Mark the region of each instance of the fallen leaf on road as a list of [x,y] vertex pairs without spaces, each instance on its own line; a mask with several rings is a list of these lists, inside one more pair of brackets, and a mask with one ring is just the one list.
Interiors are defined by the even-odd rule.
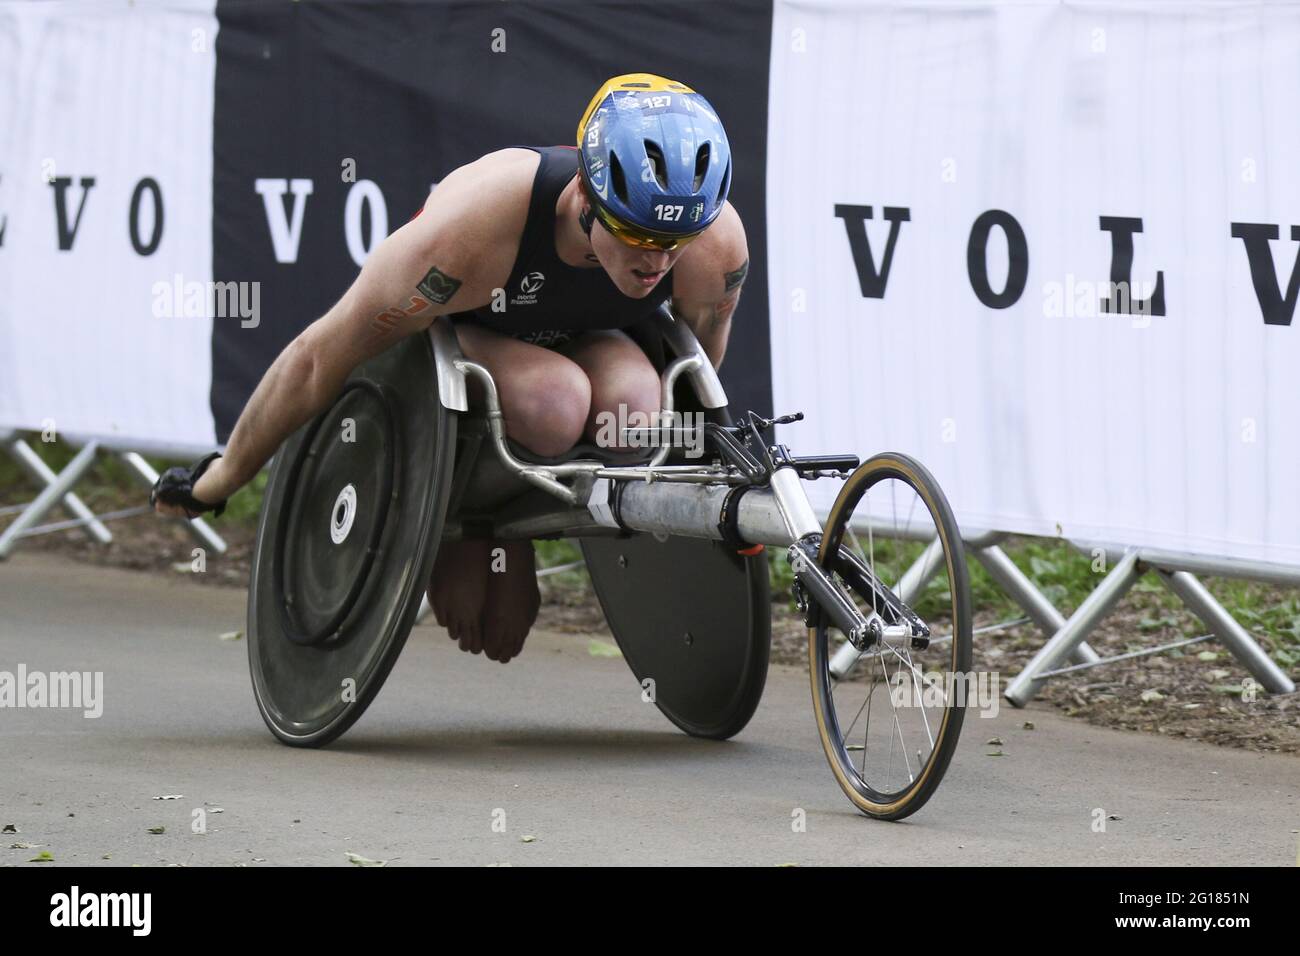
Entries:
[[167,795],[154,796],[153,800],[178,800],[183,798],[183,795],[177,794],[171,794]]
[[5,824],[1,830],[0,828],[0,833],[9,834],[15,834],[20,832],[16,826],[12,824]]
[[525,835],[520,837],[520,842],[525,843],[530,843],[535,842],[536,839],[535,836],[529,835]]
[[237,641],[243,638],[243,631],[223,632],[218,638],[223,641]]
[[617,646],[609,642],[593,639],[588,642],[588,652],[591,656],[600,657],[622,657],[621,652]]
[[147,832],[157,835],[165,833],[165,826],[155,826],[147,828]]
[[1000,750],[987,752],[985,756],[995,757],[999,757],[1004,756],[1004,753]]
[[1022,726],[1022,729],[1027,730],[1034,730],[1036,725],[1031,721],[1025,721]]
[[375,860],[367,858],[351,852],[346,852],[346,856],[349,862],[355,865],[365,867],[385,867],[388,861],[384,860]]
[[1000,738],[995,736],[987,740],[986,744],[990,746],[1002,746],[1003,742]]
[[1157,690],[1153,689],[1147,689],[1142,692],[1140,696],[1141,701],[1146,702],[1152,702],[1162,700],[1164,699],[1164,695]]
[[47,851],[43,851],[35,857],[31,858],[28,862],[38,863],[49,862],[54,862],[54,857]]

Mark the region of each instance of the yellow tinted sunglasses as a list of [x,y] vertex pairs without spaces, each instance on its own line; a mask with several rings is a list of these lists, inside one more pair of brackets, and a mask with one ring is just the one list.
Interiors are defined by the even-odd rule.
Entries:
[[618,220],[598,206],[594,206],[596,217],[606,229],[617,239],[630,247],[667,252],[674,252],[699,237],[703,232],[671,237],[654,235],[635,228]]

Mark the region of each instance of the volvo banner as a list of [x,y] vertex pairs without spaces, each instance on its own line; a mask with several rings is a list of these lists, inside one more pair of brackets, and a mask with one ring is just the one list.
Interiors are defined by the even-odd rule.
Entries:
[[912,452],[934,471],[964,526],[1300,564],[1300,317],[1296,313],[1300,266],[1300,57],[1300,7],[1165,2],[966,4],[896,4],[803,0],[775,5],[769,122],[769,277],[775,407],[810,411],[798,447]]
[[212,0],[140,4],[83,0],[76,2],[0,2],[0,428],[36,428],[47,434],[112,440],[137,449],[209,450],[216,438],[209,406],[212,324],[213,97],[217,24]]

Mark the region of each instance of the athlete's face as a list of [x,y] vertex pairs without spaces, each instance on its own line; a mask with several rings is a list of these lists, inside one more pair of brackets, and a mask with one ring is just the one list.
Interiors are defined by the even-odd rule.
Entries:
[[680,246],[671,252],[630,246],[614,235],[596,218],[592,225],[590,237],[594,255],[621,293],[632,298],[643,298],[650,294],[685,250]]

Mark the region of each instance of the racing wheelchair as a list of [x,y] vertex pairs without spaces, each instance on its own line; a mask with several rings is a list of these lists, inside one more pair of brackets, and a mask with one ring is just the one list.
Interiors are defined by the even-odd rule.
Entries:
[[[343,734],[377,696],[415,622],[440,542],[479,535],[500,539],[577,538],[599,603],[626,662],[647,696],[669,720],[689,735],[723,740],[741,732],[757,708],[768,670],[772,617],[769,547],[783,552],[775,566],[806,626],[813,709],[822,745],[835,779],[853,804],[867,816],[896,820],[919,810],[939,785],[957,743],[966,703],[953,688],[971,668],[972,612],[962,542],[950,506],[926,468],[902,454],[880,454],[861,464],[855,455],[797,456],[770,436],[803,415],[765,419],[749,411],[732,419],[723,387],[695,336],[665,307],[631,333],[661,372],[663,427],[624,436],[623,452],[583,444],[556,460],[534,457],[508,439],[494,381],[486,368],[465,358],[447,318],[355,369],[334,404],[290,437],[277,453],[265,493],[251,575],[247,633],[252,681],[258,708],[275,737],[290,746],[321,747]],[[803,484],[820,480],[843,481],[823,524]],[[483,400],[470,401],[469,380],[477,380]]]

